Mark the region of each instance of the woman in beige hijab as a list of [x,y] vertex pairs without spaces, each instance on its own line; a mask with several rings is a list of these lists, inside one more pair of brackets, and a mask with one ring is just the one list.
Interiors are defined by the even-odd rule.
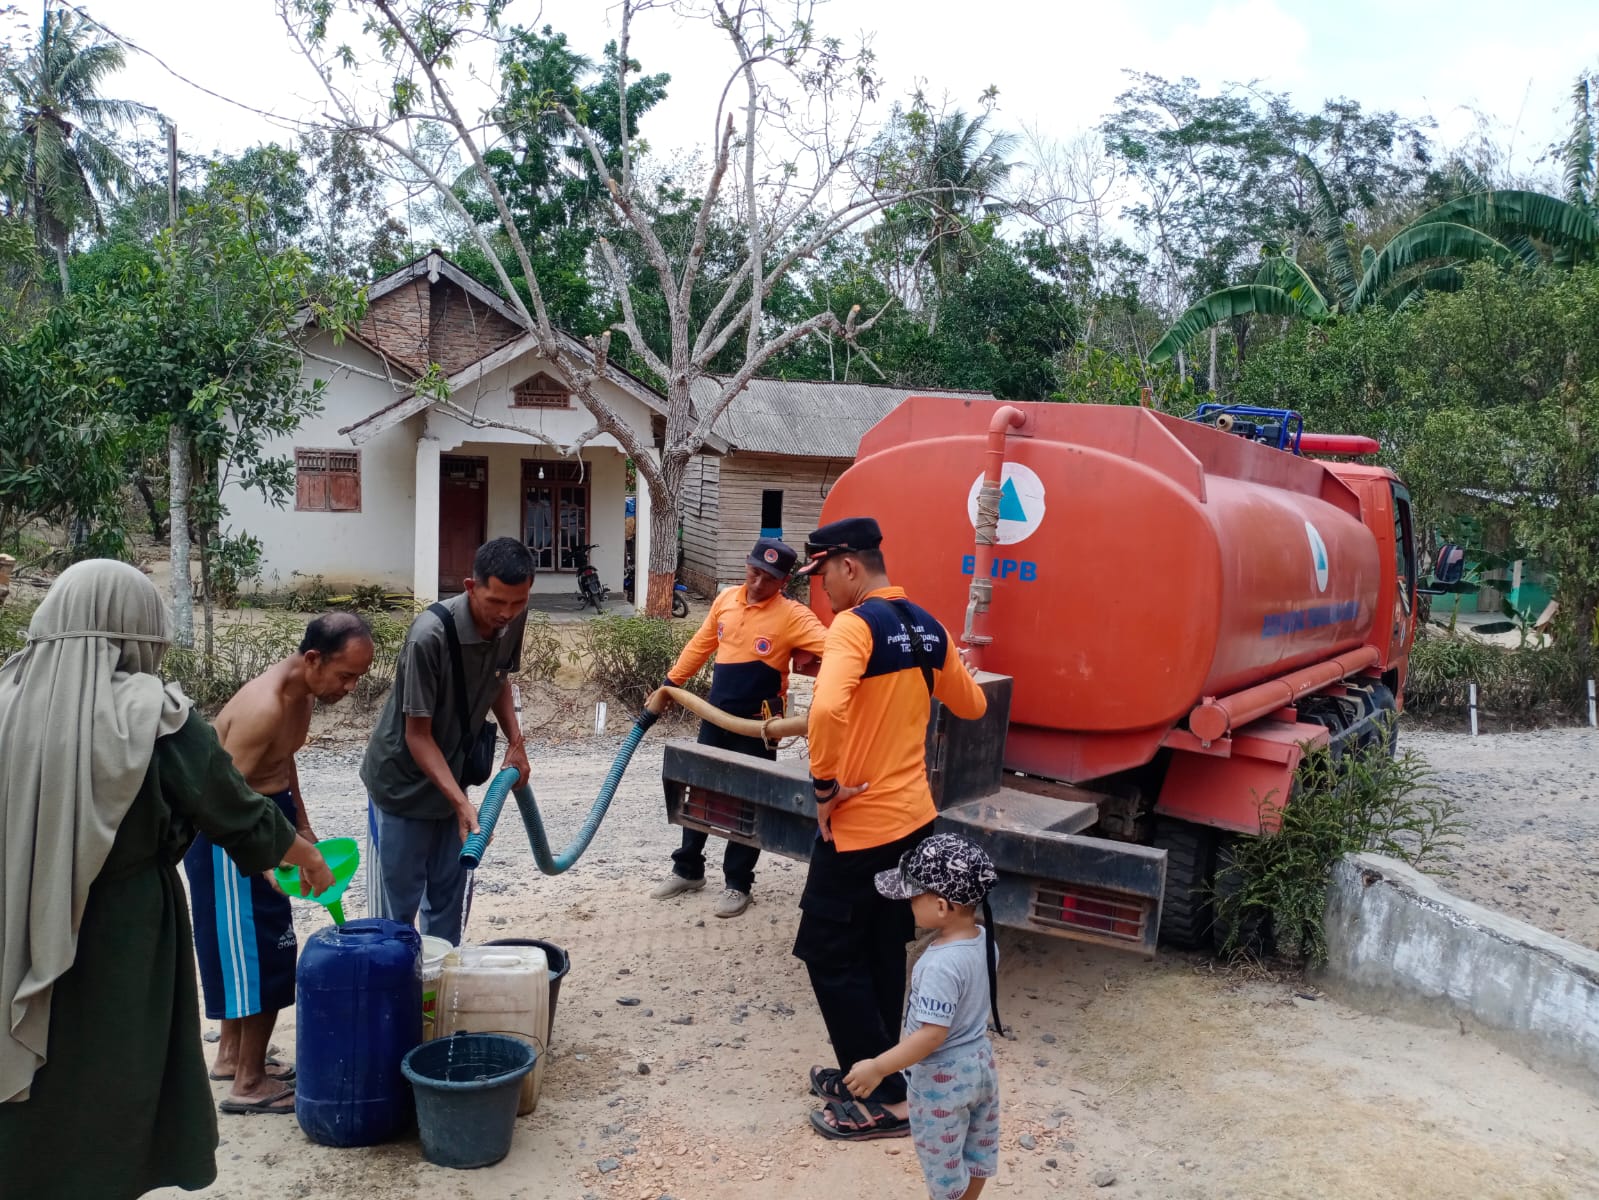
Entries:
[[216,1117],[202,1055],[188,913],[175,867],[198,828],[212,838],[248,874],[295,862],[315,891],[331,885],[331,874],[313,846],[299,838],[274,804],[248,789],[209,727],[175,685],[164,685],[155,672],[168,642],[166,613],[156,588],[129,564],[93,559],[63,571],[34,616],[25,648],[0,667],[0,1077],[0,1194],[8,1200],[122,1200],[168,1185],[197,1190],[215,1180]]

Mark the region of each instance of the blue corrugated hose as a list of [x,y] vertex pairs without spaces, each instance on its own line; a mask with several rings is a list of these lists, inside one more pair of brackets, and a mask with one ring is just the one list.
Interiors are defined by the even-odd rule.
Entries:
[[507,793],[514,794],[538,868],[545,874],[556,875],[570,869],[587,849],[608,809],[631,758],[645,734],[658,717],[645,711],[625,737],[584,823],[571,843],[558,855],[552,855],[541,816],[530,788],[525,785],[512,788],[519,775],[515,768],[505,768],[491,782],[478,813],[479,831],[468,836],[461,852],[461,861],[469,871],[477,868],[500,815]]

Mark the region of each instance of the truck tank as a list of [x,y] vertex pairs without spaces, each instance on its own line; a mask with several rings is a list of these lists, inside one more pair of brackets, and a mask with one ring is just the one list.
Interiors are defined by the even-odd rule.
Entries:
[[[983,668],[1014,678],[1006,768],[1078,783],[1145,763],[1196,704],[1364,645],[1371,634],[1381,576],[1376,542],[1361,521],[1359,499],[1326,466],[1201,425],[1136,407],[1025,404],[1023,424],[1007,440],[999,520]],[[982,457],[994,404],[913,396],[869,432],[856,460],[827,496],[820,520],[870,514],[882,524],[889,576],[959,635],[975,564],[973,540]],[[831,617],[819,584],[810,599],[825,620]]]

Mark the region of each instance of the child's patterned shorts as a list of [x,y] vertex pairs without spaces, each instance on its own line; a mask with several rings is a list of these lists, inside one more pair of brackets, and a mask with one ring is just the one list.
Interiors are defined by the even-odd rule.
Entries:
[[999,1089],[991,1045],[986,1038],[980,1044],[960,1051],[949,1060],[914,1064],[908,1071],[909,1120],[914,1143],[933,1200],[960,1200],[973,1177],[991,1178],[997,1170],[999,1119]]

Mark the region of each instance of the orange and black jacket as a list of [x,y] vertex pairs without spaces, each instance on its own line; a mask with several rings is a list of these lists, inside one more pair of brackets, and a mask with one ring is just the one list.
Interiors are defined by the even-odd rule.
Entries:
[[709,703],[737,717],[761,716],[762,703],[769,703],[774,714],[781,711],[781,702],[786,695],[791,656],[798,650],[821,656],[828,632],[811,610],[778,592],[759,604],[748,604],[743,584],[719,592],[702,626],[684,648],[665,681],[681,688],[715,655]]
[[867,784],[867,789],[834,808],[830,825],[838,851],[868,849],[900,839],[934,819],[936,813],[925,769],[926,732],[931,708],[928,683],[911,647],[910,634],[920,637],[932,678],[931,693],[957,717],[972,720],[986,712],[986,697],[960,659],[947,632],[931,614],[908,601],[910,632],[893,602],[906,600],[902,588],[888,587],[872,591],[860,605],[837,616],[829,630],[809,717],[810,768],[817,790]]

